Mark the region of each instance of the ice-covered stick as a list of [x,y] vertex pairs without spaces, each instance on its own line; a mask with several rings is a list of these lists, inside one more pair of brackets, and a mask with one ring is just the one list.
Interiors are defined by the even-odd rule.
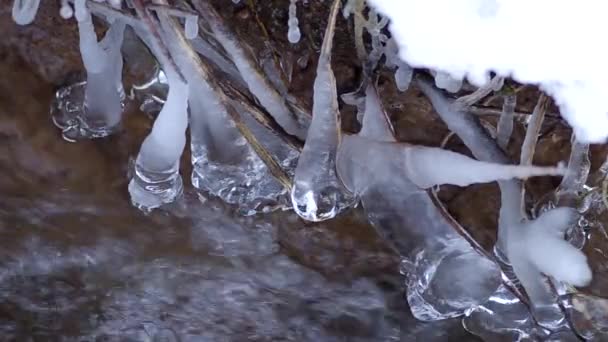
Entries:
[[299,216],[310,221],[320,221],[332,218],[345,208],[353,204],[353,199],[343,187],[336,173],[336,156],[341,134],[340,115],[338,105],[336,83],[331,66],[331,53],[336,19],[340,5],[340,0],[334,0],[330,10],[330,14],[318,62],[317,71],[313,91],[313,116],[304,147],[298,161],[294,179],[294,186],[291,193],[291,197],[294,209]]
[[222,45],[236,66],[244,80],[247,83],[249,90],[275,119],[288,133],[304,140],[308,127],[308,118],[299,117],[290,109],[285,100],[266,78],[259,68],[253,61],[254,60],[243,46],[243,44],[229,29],[222,21],[220,15],[216,11],[211,4],[206,1],[201,1],[193,3],[211,27],[216,38]]
[[12,17],[15,22],[19,25],[26,25],[30,24],[34,20],[38,10],[40,2],[40,0],[14,0],[12,8]]
[[153,125],[152,130],[143,142],[136,160],[135,175],[129,184],[129,191],[132,203],[137,207],[145,211],[159,207],[164,204],[172,202],[182,193],[183,185],[179,171],[179,161],[184,149],[186,141],[185,135],[188,124],[188,112],[187,112],[189,93],[188,85],[182,82],[175,71],[168,70],[169,89],[167,98]]
[[488,95],[493,91],[497,91],[501,89],[504,83],[504,78],[496,75],[493,79],[477,89],[472,93],[468,95],[463,96],[457,99],[454,103],[454,105],[459,106],[461,110],[465,110],[469,107],[475,104]]

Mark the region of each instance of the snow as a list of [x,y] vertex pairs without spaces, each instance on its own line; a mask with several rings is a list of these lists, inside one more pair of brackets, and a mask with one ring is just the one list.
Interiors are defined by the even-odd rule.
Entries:
[[370,0],[378,11],[392,19],[389,29],[399,45],[401,58],[414,68],[426,68],[446,72],[456,79],[466,77],[472,83],[479,86],[486,81],[491,71],[522,83],[539,84],[542,89],[554,98],[564,117],[574,129],[581,142],[602,143],[608,136],[608,104],[605,100],[607,93],[604,83],[608,76],[608,68],[604,67],[608,52],[601,43],[608,28],[604,15],[608,6],[604,2],[585,0],[579,2],[539,0],[533,2],[522,0]]

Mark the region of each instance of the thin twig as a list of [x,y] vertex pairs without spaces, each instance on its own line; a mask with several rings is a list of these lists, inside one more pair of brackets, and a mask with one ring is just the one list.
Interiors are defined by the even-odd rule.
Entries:
[[[466,110],[474,115],[479,116],[495,116],[499,117],[503,111],[501,109],[482,107],[476,106],[472,106]],[[512,113],[516,119],[521,120],[527,120],[533,113],[525,112],[516,112]],[[545,119],[559,120],[562,121],[560,114],[556,113],[545,113]]]
[[472,93],[468,95],[463,96],[454,101],[453,105],[457,106],[459,110],[464,110],[478,102],[489,94],[500,86],[501,87],[504,82],[504,78],[497,76],[481,87],[480,87]]

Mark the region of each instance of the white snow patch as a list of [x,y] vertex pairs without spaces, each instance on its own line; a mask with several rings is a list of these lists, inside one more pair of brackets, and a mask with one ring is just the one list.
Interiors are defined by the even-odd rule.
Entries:
[[467,77],[471,83],[478,85],[484,84],[490,71],[523,83],[539,84],[541,88],[554,98],[566,120],[573,126],[578,139],[583,142],[602,143],[608,138],[608,90],[604,82],[608,79],[608,50],[603,43],[603,34],[608,31],[608,22],[604,19],[608,9],[608,3],[602,1],[584,0],[579,1],[521,0],[370,0],[378,11],[391,19],[390,30],[399,45],[401,58],[413,67],[434,69],[448,73],[455,78]]

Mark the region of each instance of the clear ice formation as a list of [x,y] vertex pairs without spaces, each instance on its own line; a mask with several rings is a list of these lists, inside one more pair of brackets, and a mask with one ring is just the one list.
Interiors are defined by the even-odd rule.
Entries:
[[456,93],[461,89],[462,85],[462,79],[453,78],[450,74],[445,72],[439,71],[435,75],[435,84],[439,89],[444,89],[452,93]]
[[12,17],[15,23],[19,25],[26,25],[30,24],[34,20],[38,10],[40,2],[40,0],[14,0],[12,8]]
[[80,41],[80,52],[87,75],[86,83],[77,84],[58,90],[56,97],[52,117],[54,124],[61,129],[64,140],[73,141],[81,139],[106,137],[116,131],[120,123],[122,114],[122,102],[125,96],[122,81],[122,75],[123,61],[121,51],[125,27],[125,23],[119,20],[113,20],[103,39],[98,43],[91,14],[86,7],[86,0],[76,0],[75,5],[75,15],[78,22]]
[[133,205],[144,211],[149,211],[164,204],[173,202],[176,198],[182,194],[183,188],[182,178],[179,173],[179,165],[186,141],[186,129],[188,125],[188,100],[189,96],[188,85],[180,80],[174,71],[169,74],[169,89],[167,98],[153,125],[152,130],[143,142],[135,163],[134,177],[130,182],[128,187]]
[[[288,207],[287,191],[269,172],[268,168],[246,141],[229,117],[226,109],[211,88],[206,84],[193,84],[190,90],[198,96],[190,98],[191,118],[191,147],[193,171],[192,176],[192,184],[197,188],[220,198],[230,204],[236,205],[243,214],[250,215],[260,212],[267,212],[275,209]],[[273,136],[255,120],[250,119],[247,124],[266,147],[270,149],[286,170],[294,169],[298,153],[281,144],[279,138]],[[242,117],[248,121],[249,115],[243,113]]]
[[390,161],[396,156],[383,150],[370,148],[371,144],[396,145],[392,130],[381,107],[376,91],[370,87],[366,90],[367,95],[362,129],[358,136],[345,135],[338,153],[338,172],[345,185],[359,197],[371,223],[403,258],[403,272],[406,277],[407,299],[414,317],[427,321],[444,319],[461,315],[472,306],[483,303],[498,288],[500,281],[500,271],[495,263],[478,253],[452,226],[453,222],[437,207],[427,192],[421,189],[403,175],[404,163]]
[[[545,327],[556,328],[565,323],[563,316],[556,305],[555,298],[543,274],[550,276],[559,281],[563,281],[573,285],[584,286],[591,280],[591,274],[585,255],[579,250],[564,240],[564,231],[573,223],[578,213],[569,208],[559,208],[547,211],[535,220],[528,221],[521,210],[521,184],[514,181],[501,181],[499,185],[501,192],[501,207],[499,215],[499,231],[496,249],[498,255],[506,257],[505,264],[512,267],[517,279],[509,280],[521,283],[530,298],[534,315],[537,322]],[[448,127],[460,137],[475,156],[481,159],[507,163],[508,159],[493,140],[488,136],[477,120],[468,113],[456,110],[442,94],[426,81],[419,79],[418,85],[431,101],[435,109]]]
[[299,24],[297,16],[297,0],[290,0],[290,3],[288,13],[288,34],[287,36],[290,43],[295,44],[299,42],[301,38],[301,33],[299,28]]
[[202,2],[200,4],[204,10],[202,14],[210,25],[215,37],[221,44],[230,57],[247,85],[249,90],[261,104],[284,130],[289,134],[299,138],[301,140],[305,139],[308,126],[308,119],[299,116],[290,109],[285,100],[266,78],[263,73],[243,47],[244,43],[238,40],[238,38],[222,23],[218,13],[207,3]]
[[210,83],[214,80],[207,79],[200,68],[201,62],[197,54],[183,54],[183,47],[179,44],[183,40],[173,28],[171,23],[165,14],[160,14],[159,19],[164,32],[167,36],[167,46],[188,82],[190,95],[188,102],[190,111],[191,159],[193,169],[191,178],[193,186],[202,191],[201,196],[208,194],[219,197],[225,202],[236,206],[242,214],[249,215],[288,207],[287,191],[271,174],[268,168],[241,134],[227,111],[235,109],[260,143],[270,151],[285,170],[293,169],[298,154],[280,142],[280,138],[275,136],[246,114],[245,110],[239,106],[238,101],[231,101]]
[[340,0],[335,0],[331,7],[331,11],[318,63],[316,77],[314,83],[313,108],[313,116],[304,147],[298,161],[291,196],[293,207],[297,214],[304,219],[311,221],[320,221],[330,219],[334,217],[343,210],[354,204],[354,198],[343,186],[336,174],[336,156],[341,134],[340,115],[338,106],[335,80],[331,66],[331,50],[336,18],[340,3]]
[[405,259],[404,264],[408,287],[408,301],[416,317],[425,320],[436,320],[460,315],[469,308],[486,300],[496,289],[500,280],[500,270],[495,262],[477,252],[451,225],[458,224],[445,217],[446,213],[423,189],[442,184],[466,185],[515,178],[524,178],[533,176],[563,174],[561,168],[504,165],[478,161],[453,152],[435,148],[396,143],[376,92],[371,86],[367,89],[362,131],[357,135],[345,135],[338,151],[338,174],[346,187],[360,198],[371,222]]

